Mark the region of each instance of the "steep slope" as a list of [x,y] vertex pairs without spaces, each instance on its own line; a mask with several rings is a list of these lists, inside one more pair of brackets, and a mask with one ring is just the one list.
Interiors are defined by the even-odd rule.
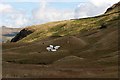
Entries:
[[[75,20],[77,19],[69,20],[54,22],[52,22],[40,25],[36,25],[30,26],[27,28],[26,29],[30,31],[31,31],[32,34],[28,35],[30,34],[25,34],[29,36],[26,37],[19,34],[16,36],[20,37],[22,36],[23,38],[22,40],[18,39],[19,40],[14,41],[14,40],[16,37],[11,41],[13,42],[17,42],[15,41],[23,42],[32,42],[40,40],[46,38],[50,36],[63,36],[72,35],[76,34],[81,33],[84,31],[92,30],[95,29],[104,27],[110,24],[111,22],[116,20],[117,22],[119,19],[118,20],[119,16],[119,8],[120,2],[117,3],[112,6],[113,7],[108,8],[106,12],[105,13],[105,14],[98,16],[90,18],[79,19]],[[22,29],[23,33],[24,35],[24,32]],[[21,36],[18,36],[19,35]]]
[[106,12],[105,11],[106,14],[115,12],[120,11],[119,8],[120,10],[120,2],[119,2],[115,4],[109,8],[108,8]]

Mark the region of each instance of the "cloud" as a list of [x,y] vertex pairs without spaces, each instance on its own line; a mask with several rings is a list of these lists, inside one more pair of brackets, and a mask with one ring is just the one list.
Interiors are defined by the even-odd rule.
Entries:
[[41,2],[39,8],[35,10],[33,10],[33,18],[37,20],[35,21],[41,22],[39,23],[43,23],[53,21],[64,20],[69,19],[74,17],[74,11],[70,10],[59,10],[55,8],[53,8],[47,5],[50,3],[46,2]]
[[74,12],[75,12],[75,16],[73,17],[78,18],[82,18],[96,16],[104,13],[107,9],[108,8],[119,1],[120,0],[89,0],[89,2],[87,3],[81,3],[78,5],[77,6]]
[[27,24],[29,21],[27,17],[23,14],[18,14],[14,16],[14,18],[18,16],[20,16],[14,20],[15,26],[21,27],[26,25],[24,24]]
[[4,4],[0,3],[0,13],[12,12],[13,10],[12,6],[8,4]]
[[4,26],[3,25],[10,27],[24,27],[30,25],[38,24],[54,21],[66,20],[76,18],[82,18],[96,16],[102,14],[106,11],[106,9],[119,1],[120,0],[85,0],[89,2],[85,3],[78,3],[80,4],[76,5],[76,8],[74,9],[58,9],[54,7],[51,7],[49,4],[51,3],[46,1],[38,2],[39,3],[39,7],[37,8],[33,8],[33,10],[31,12],[32,15],[31,16],[29,12],[28,14],[26,8],[22,10],[17,8],[14,7],[16,6],[13,6],[8,3],[9,4],[0,3],[0,18],[2,21],[2,23],[0,23],[0,26]]
[[89,0],[90,2],[94,4],[94,5],[99,7],[100,5],[100,7],[104,5],[109,5],[110,6],[120,1],[120,0]]
[[59,10],[55,8],[53,8],[47,5],[50,3],[45,1],[43,2],[41,2],[39,8],[35,10],[33,10],[33,17],[35,20],[36,18],[35,23],[43,23],[53,21],[64,20],[74,18],[82,18],[96,16],[104,13],[108,7],[112,6],[114,4],[120,0],[88,0],[88,2],[86,3],[81,3],[76,6],[75,10],[69,10],[71,9],[67,10]]
[[81,5],[81,3],[76,7],[75,12],[75,16],[73,17],[78,18],[82,18],[95,16],[99,15],[105,12],[107,6],[108,8],[108,5],[99,6],[99,7],[91,3],[82,3]]
[[0,26],[5,26],[15,28],[23,27],[28,24],[29,20],[29,18],[28,18],[26,13],[22,10],[17,10],[10,5],[11,4],[6,4],[0,3],[0,15],[1,21]]

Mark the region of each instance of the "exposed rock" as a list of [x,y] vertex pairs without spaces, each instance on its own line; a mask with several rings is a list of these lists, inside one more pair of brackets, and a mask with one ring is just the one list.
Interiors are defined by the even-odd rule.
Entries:
[[111,11],[116,8],[119,10],[120,6],[120,0],[119,2],[115,4],[106,10],[108,11],[104,12],[107,13]]
[[26,29],[22,29],[11,41],[12,42],[16,42],[22,39],[32,33],[34,32],[31,30]]

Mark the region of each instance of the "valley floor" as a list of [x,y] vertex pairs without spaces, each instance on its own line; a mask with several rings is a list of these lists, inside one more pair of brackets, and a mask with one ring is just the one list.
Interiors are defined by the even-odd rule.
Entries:
[[74,66],[76,65],[72,66],[63,66],[65,65],[60,66],[46,65],[41,65],[25,64],[19,64],[9,63],[3,62],[3,78],[25,78],[23,77],[32,78],[117,78],[118,76],[117,77],[118,73],[117,66],[105,67],[94,67],[96,66],[90,67],[81,67],[78,65]]

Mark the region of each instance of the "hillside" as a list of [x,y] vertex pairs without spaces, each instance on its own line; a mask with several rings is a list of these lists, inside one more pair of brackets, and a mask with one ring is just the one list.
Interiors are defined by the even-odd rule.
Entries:
[[[45,24],[39,25],[30,26],[22,30],[12,39],[11,43],[3,44],[3,73],[3,77],[24,77],[53,78],[51,77],[60,78],[62,77],[67,78],[99,78],[97,77],[104,78],[117,78],[118,76],[118,51],[119,53],[118,46],[118,27],[120,26],[119,21],[120,23],[120,12],[118,8],[120,7],[120,2],[116,4],[115,3],[115,7],[109,8],[105,13],[105,14],[93,17],[78,19],[67,20],[63,21],[51,22]],[[47,49],[45,48],[51,44],[54,45],[59,45],[60,47],[57,51],[53,52],[45,50]]]
[[[26,37],[25,35],[24,39],[23,39],[18,42],[31,42],[38,41],[45,38],[52,36],[54,37],[65,36],[77,34],[81,33],[85,31],[96,29],[97,29],[105,25],[106,26],[112,24],[112,21],[114,21],[118,19],[119,15],[119,9],[118,9],[119,4],[120,3],[116,4],[109,8],[107,10],[105,13],[105,14],[98,16],[89,18],[79,19],[75,19],[62,21],[54,22],[50,22],[45,24],[39,25],[35,25],[27,27],[26,30],[31,31],[31,32],[32,34],[31,34],[28,36]],[[32,33],[32,32],[35,31],[33,32],[35,33]]]

